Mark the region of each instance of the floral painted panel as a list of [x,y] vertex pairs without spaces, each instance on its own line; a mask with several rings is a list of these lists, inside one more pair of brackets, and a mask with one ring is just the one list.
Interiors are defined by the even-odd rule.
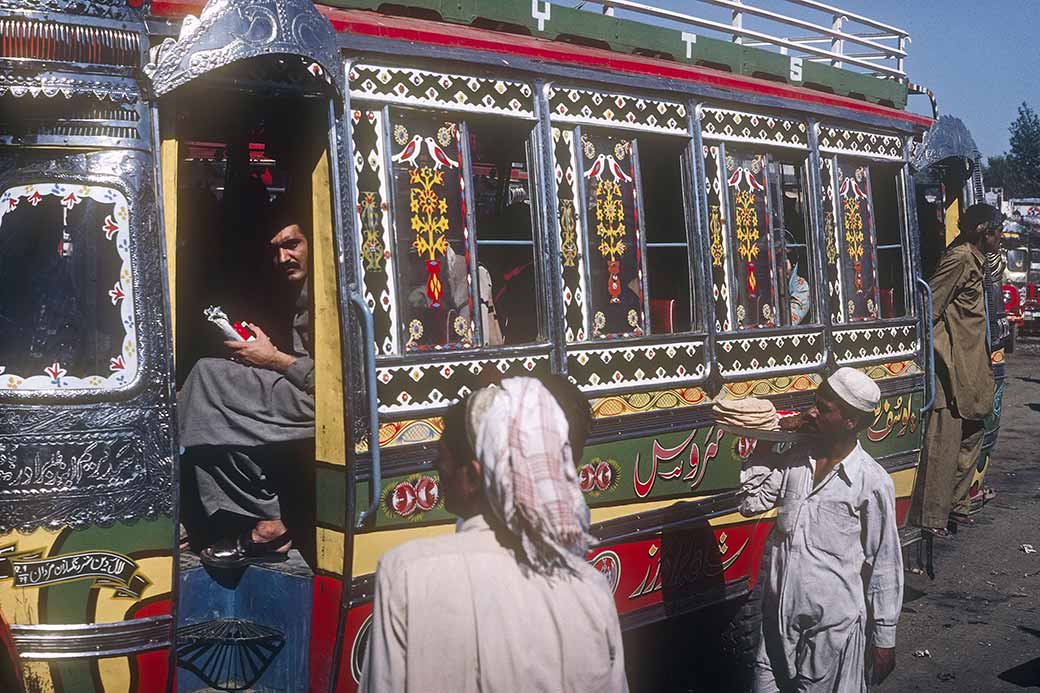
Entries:
[[391,125],[395,237],[398,259],[397,275],[400,313],[404,328],[405,351],[420,351],[471,347],[474,343],[473,300],[470,274],[469,233],[466,210],[460,124],[432,116],[403,111],[391,111]]
[[726,232],[726,212],[722,195],[723,183],[720,168],[720,147],[716,144],[704,146],[705,172],[706,176],[709,241],[709,258],[711,265],[712,289],[712,297],[715,309],[715,327],[717,331],[730,331],[731,327],[729,312],[729,291],[727,278],[728,250],[728,236]]
[[636,145],[633,140],[583,132],[580,144],[585,198],[589,285],[586,300],[591,317],[592,338],[607,338],[643,335],[647,332],[644,279],[636,184]]
[[139,369],[131,254],[129,208],[125,196],[109,187],[39,183],[9,188],[0,195],[0,388],[12,390],[119,390],[133,384]]
[[730,242],[733,249],[733,279],[730,291],[735,306],[736,330],[756,327],[771,327],[778,324],[778,300],[770,239],[770,222],[768,188],[766,177],[766,156],[744,153],[726,148],[726,180],[730,213]]
[[852,162],[839,160],[837,169],[840,231],[839,244],[846,317],[847,322],[878,319],[879,299],[875,251],[876,245],[870,175],[868,167]]

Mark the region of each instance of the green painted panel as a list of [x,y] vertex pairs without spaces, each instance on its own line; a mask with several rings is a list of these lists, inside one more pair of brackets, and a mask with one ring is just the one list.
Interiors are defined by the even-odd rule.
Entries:
[[906,84],[893,80],[885,80],[820,63],[803,62],[803,81],[792,82],[789,58],[774,51],[742,46],[727,41],[698,35],[696,43],[689,46],[684,42],[680,30],[552,4],[551,15],[540,30],[538,20],[532,17],[532,4],[515,0],[383,0],[324,0],[323,4],[345,8],[377,10],[383,5],[392,4],[435,13],[447,22],[470,25],[477,21],[506,24],[521,27],[530,35],[550,39],[580,37],[620,52],[650,54],[684,62],[724,67],[735,73],[750,76],[755,75],[795,84],[803,84],[832,93],[859,96],[873,103],[889,103],[900,110],[906,106],[907,90]]

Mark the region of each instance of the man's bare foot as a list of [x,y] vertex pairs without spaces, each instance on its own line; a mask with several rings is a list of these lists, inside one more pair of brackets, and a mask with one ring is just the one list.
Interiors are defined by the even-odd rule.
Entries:
[[[251,536],[253,542],[260,543],[265,543],[280,538],[288,532],[286,525],[279,519],[272,520],[262,520],[258,521],[253,530]],[[290,541],[283,546],[276,549],[277,552],[282,553],[288,552],[292,546],[292,542]]]

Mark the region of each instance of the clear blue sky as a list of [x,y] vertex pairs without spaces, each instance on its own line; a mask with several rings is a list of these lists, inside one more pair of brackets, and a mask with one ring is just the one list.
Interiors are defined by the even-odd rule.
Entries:
[[[930,87],[937,95],[940,111],[960,117],[969,128],[984,156],[998,155],[1008,149],[1008,127],[1017,114],[1017,106],[1024,100],[1040,112],[1040,0],[823,0],[828,4],[905,29],[911,34],[912,42],[908,50],[907,71],[912,81]],[[721,21],[728,21],[728,11],[710,7],[696,0],[640,0],[645,3]],[[787,14],[796,14],[819,23],[823,17],[817,13],[801,13],[784,0],[744,0],[751,4]],[[912,97],[912,110],[931,114],[926,97]],[[754,24],[749,18],[744,26],[757,29],[777,29]],[[787,36],[800,35],[799,29],[786,28]],[[580,0],[557,0],[558,4],[573,4]],[[590,1],[586,7],[599,9]]]

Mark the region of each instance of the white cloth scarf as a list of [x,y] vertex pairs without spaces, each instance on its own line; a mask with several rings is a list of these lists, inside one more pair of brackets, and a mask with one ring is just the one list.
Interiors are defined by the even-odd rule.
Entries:
[[521,560],[540,574],[550,575],[560,568],[574,573],[574,561],[583,561],[589,545],[589,510],[579,487],[572,451],[568,436],[569,428],[563,411],[550,392],[535,378],[519,377],[504,380],[500,385],[482,389],[472,395],[466,413],[467,434],[483,470],[484,490],[491,509],[508,530],[520,540],[522,551]]

